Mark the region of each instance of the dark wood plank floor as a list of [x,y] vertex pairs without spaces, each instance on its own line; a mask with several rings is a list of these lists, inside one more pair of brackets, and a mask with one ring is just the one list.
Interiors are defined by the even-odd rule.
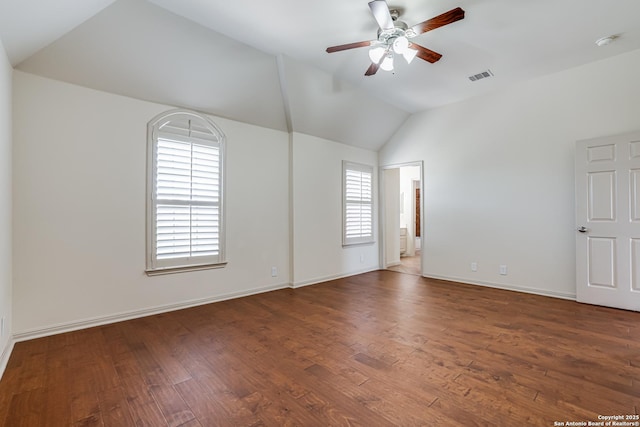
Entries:
[[16,344],[0,386],[0,426],[327,426],[331,425],[372,426],[554,426],[554,422],[598,421],[598,415],[638,415],[640,396],[640,314],[531,295],[439,281],[388,271],[378,271],[296,290],[283,290]]

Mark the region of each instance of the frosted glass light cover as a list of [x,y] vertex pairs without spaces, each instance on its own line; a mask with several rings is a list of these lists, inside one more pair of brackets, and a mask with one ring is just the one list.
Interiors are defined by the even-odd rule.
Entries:
[[369,51],[369,56],[372,62],[376,64],[379,63],[380,59],[381,59],[385,52],[385,49],[382,47],[374,47],[376,48],[371,48]]
[[381,65],[380,64],[380,68],[386,71],[391,71],[394,69],[393,64],[393,57],[390,53],[383,61]]
[[403,52],[403,56],[409,65],[411,63],[417,54],[418,52],[417,50],[409,48],[408,48]]
[[402,54],[408,49],[409,43],[407,38],[403,36],[401,36],[396,38],[393,42],[393,49],[396,53],[401,54]]

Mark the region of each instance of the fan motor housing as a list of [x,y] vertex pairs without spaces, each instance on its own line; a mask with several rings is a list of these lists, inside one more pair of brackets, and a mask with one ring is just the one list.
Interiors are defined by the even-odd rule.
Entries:
[[394,20],[394,29],[385,30],[379,29],[377,33],[378,41],[382,43],[387,44],[392,40],[399,37],[405,37],[410,38],[415,36],[415,34],[408,26],[404,21]]

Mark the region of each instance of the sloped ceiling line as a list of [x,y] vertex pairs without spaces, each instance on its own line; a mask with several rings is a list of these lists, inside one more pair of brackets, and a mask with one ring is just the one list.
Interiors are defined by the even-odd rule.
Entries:
[[294,130],[291,113],[290,100],[288,94],[288,90],[285,67],[283,55],[279,54],[276,58],[278,67],[278,72],[282,97],[283,100],[285,119],[287,127],[287,131],[291,134]]
[[[130,97],[189,108],[272,129],[302,133],[377,151],[411,114],[457,102],[530,79],[640,49],[640,0],[542,0],[531,2],[504,0],[452,0],[400,0],[388,3],[402,8],[402,19],[410,25],[458,6],[466,11],[465,19],[416,37],[416,42],[444,55],[436,64],[397,61],[395,72],[362,76],[370,62],[366,48],[326,54],[326,46],[373,38],[378,28],[365,0],[311,2],[236,0],[1,0],[0,5],[0,36],[12,63],[20,70],[46,77]],[[473,83],[467,77],[489,67],[496,76]],[[620,35],[610,46],[597,47],[594,40],[612,34]]]
[[21,63],[17,68],[26,72],[82,86],[144,100],[188,108],[239,121],[277,130],[302,133],[375,151],[382,147],[409,114],[376,98],[364,90],[347,83],[339,85],[340,90],[336,91],[335,77],[327,72],[284,55],[266,53],[185,18],[145,0],[118,0]]
[[[163,33],[190,32],[200,34],[201,47],[223,63],[233,56],[232,67],[221,67],[238,81],[242,78],[247,90],[237,91],[238,97],[225,97],[218,109],[229,115],[250,116],[253,123],[287,130],[284,112],[268,103],[282,101],[272,97],[280,92],[274,56],[280,54],[327,73],[364,91],[367,99],[376,99],[411,114],[460,101],[520,82],[640,49],[640,28],[637,24],[640,8],[639,0],[549,0],[527,1],[497,0],[388,0],[389,4],[402,10],[400,20],[412,25],[458,6],[467,12],[464,19],[416,37],[415,42],[444,55],[435,65],[417,59],[410,64],[397,60],[395,73],[385,72],[366,79],[363,74],[370,62],[365,48],[327,54],[325,49],[329,46],[375,38],[378,27],[365,0],[325,0],[318,2],[279,0],[260,2],[250,0],[1,0],[0,5],[0,37],[14,66],[26,58],[41,57],[39,62],[65,60],[70,56],[52,57],[37,51],[53,42],[60,50],[65,44],[81,50],[74,55],[90,54],[86,59],[94,62],[96,54],[82,49],[81,41],[71,42],[63,35],[78,28],[109,10],[134,11],[130,19],[122,15],[112,19],[113,26],[99,34],[87,29],[88,43],[98,47],[108,43],[93,40],[98,36],[114,39],[114,54],[123,49],[122,30],[136,47],[145,39],[164,38]],[[208,86],[193,88],[189,98],[208,97],[237,90],[232,84],[229,89],[204,82]],[[122,73],[140,69],[145,56],[144,48],[138,58],[124,55],[127,66]],[[468,76],[486,69],[494,70],[495,78],[470,83]],[[158,18],[164,10],[166,27],[148,33],[148,21]],[[166,53],[184,55],[186,33],[180,42],[172,43]],[[620,36],[610,45],[600,49],[594,40],[614,34]],[[149,91],[161,92],[165,96],[169,89],[151,87]],[[211,100],[199,99],[203,107],[211,107]],[[134,77],[117,75],[125,84]],[[291,118],[298,116],[291,104]],[[357,120],[362,113],[351,109]],[[293,129],[301,125],[294,120]],[[309,105],[313,106],[317,100],[311,99]],[[151,15],[140,14],[141,9]]]

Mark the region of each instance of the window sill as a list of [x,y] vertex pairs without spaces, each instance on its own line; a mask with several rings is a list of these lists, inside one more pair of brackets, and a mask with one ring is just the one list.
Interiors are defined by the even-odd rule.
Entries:
[[153,276],[170,274],[186,272],[213,269],[224,268],[227,264],[226,260],[225,262],[221,262],[213,264],[206,264],[186,266],[162,267],[163,268],[149,269],[145,270],[146,276]]
[[347,243],[343,243],[342,246],[344,248],[356,246],[362,246],[371,245],[375,244],[375,240],[371,240],[373,241],[355,242]]

